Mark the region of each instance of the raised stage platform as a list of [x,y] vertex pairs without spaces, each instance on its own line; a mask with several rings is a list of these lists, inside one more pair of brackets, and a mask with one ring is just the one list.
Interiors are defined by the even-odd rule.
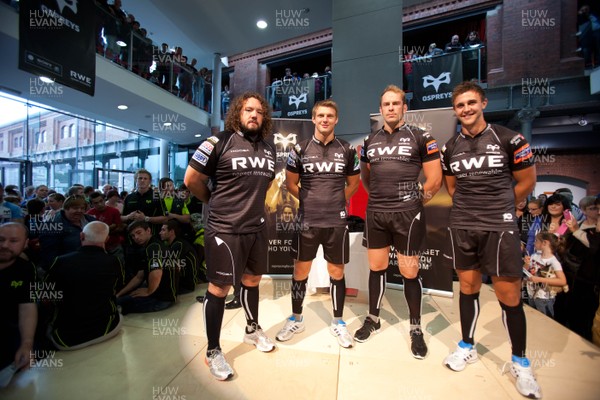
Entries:
[[[204,363],[206,344],[201,303],[195,302],[195,296],[204,292],[204,285],[194,293],[182,296],[176,306],[163,312],[125,316],[123,331],[112,340],[82,350],[50,354],[48,361],[16,376],[8,389],[0,389],[1,399],[44,399],[128,400],[175,399],[342,399],[520,399],[509,373],[500,375],[503,363],[511,358],[508,340],[500,319],[500,308],[490,287],[483,286],[481,296],[481,312],[476,333],[480,361],[457,373],[442,366],[442,360],[461,338],[457,300],[441,297],[425,296],[423,306],[423,325],[430,353],[425,360],[416,360],[410,355],[406,304],[402,291],[387,289],[384,302],[382,331],[367,343],[357,343],[353,349],[342,349],[328,331],[331,315],[329,294],[306,296],[305,308],[306,331],[288,342],[280,343],[274,352],[265,354],[242,342],[245,320],[242,309],[225,312],[222,347],[236,374],[230,382],[220,382],[213,379]],[[528,352],[543,391],[544,399],[600,399],[600,349],[531,308],[526,307],[528,326]],[[275,280],[265,277],[261,285],[260,323],[272,339],[291,311],[288,280]],[[357,298],[346,298],[345,319],[352,333],[359,328],[367,309],[366,292],[360,292]]]

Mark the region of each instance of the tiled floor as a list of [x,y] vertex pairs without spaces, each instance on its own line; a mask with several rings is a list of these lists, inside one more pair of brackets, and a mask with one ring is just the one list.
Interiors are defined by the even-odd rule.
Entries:
[[[409,353],[407,310],[402,291],[387,289],[382,314],[382,331],[367,343],[358,343],[353,349],[341,349],[328,330],[331,312],[330,298],[326,293],[306,297],[305,306],[306,331],[288,342],[280,343],[274,352],[265,354],[241,342],[245,319],[242,310],[226,311],[222,335],[222,347],[236,374],[230,382],[218,382],[210,376],[204,361],[206,343],[201,306],[195,299],[204,289],[182,296],[177,306],[164,312],[126,316],[122,332],[110,341],[74,352],[56,352],[47,362],[15,377],[10,387],[0,391],[1,399],[116,399],[176,399],[180,400],[211,399],[520,399],[509,374],[501,375],[500,370],[510,356],[509,344],[500,319],[500,309],[491,288],[483,286],[481,298],[481,313],[476,334],[480,361],[457,373],[442,366],[442,360],[461,337],[457,301],[448,298],[424,296],[423,323],[430,352],[426,360],[416,360]],[[529,334],[528,351],[546,399],[600,399],[600,349],[526,306]],[[267,334],[273,338],[290,312],[289,285],[265,277],[261,285],[260,321]],[[358,328],[367,309],[366,293],[360,293],[357,298],[347,298],[345,318],[352,332]]]

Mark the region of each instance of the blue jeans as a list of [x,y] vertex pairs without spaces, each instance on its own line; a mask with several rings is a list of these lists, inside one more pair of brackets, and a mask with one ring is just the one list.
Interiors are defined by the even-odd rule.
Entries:
[[548,316],[552,318],[554,317],[554,310],[553,306],[554,306],[555,299],[547,299],[535,298],[534,301],[536,309]]
[[175,302],[171,302],[159,300],[152,297],[134,297],[127,295],[117,299],[117,304],[122,307],[122,316],[131,313],[144,313],[160,311],[168,308],[172,306]]

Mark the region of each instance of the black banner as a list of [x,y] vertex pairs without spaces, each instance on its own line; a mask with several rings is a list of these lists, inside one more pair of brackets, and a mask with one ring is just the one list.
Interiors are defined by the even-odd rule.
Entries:
[[454,87],[463,81],[462,64],[462,55],[460,51],[454,53],[432,57],[422,57],[412,63],[413,67],[414,93],[410,108],[414,110],[419,109],[447,107],[451,106],[451,94]]
[[94,15],[95,9],[93,1],[40,0],[20,0],[19,41],[19,68],[37,75],[45,76],[54,80],[59,83],[93,96],[95,87],[95,32]]
[[315,90],[316,78],[310,78],[297,81],[292,81],[284,82],[276,88],[276,96],[280,95],[282,99],[281,112],[281,118],[290,118],[311,119],[312,115],[312,111],[315,101]]
[[[452,202],[443,185],[439,192],[425,205],[424,214],[427,225],[427,232],[425,242],[419,256],[419,266],[424,288],[452,295],[452,278],[453,272],[447,258],[443,255],[446,249],[447,231],[449,224],[449,215]],[[456,133],[457,120],[451,108],[444,109],[411,111],[405,113],[404,118],[405,122],[411,125],[416,126],[428,132],[437,140],[439,148]],[[403,280],[399,271],[396,252],[392,246],[389,257],[390,261],[387,271],[387,277],[388,283],[397,284],[402,284]],[[371,114],[371,129],[373,133],[383,126],[383,118],[378,114]],[[425,180],[421,171],[420,182]]]
[[311,120],[273,119],[273,131],[272,140],[277,153],[275,170],[276,176],[267,194],[266,200],[267,218],[269,230],[269,247],[268,274],[292,274],[294,265],[291,250],[291,242],[294,232],[299,229],[298,209],[299,203],[297,199],[288,193],[285,181],[287,160],[289,152],[294,145],[313,136],[314,126]]

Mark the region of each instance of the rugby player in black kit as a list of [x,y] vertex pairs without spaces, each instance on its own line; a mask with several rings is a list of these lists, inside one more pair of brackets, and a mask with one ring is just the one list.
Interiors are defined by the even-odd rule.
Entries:
[[347,142],[335,137],[334,128],[338,121],[338,111],[337,104],[329,99],[315,103],[312,112],[312,120],[315,125],[313,137],[296,144],[289,154],[286,171],[286,184],[289,192],[300,200],[294,245],[297,254],[295,259],[291,293],[293,314],[287,319],[285,325],[275,337],[280,341],[286,341],[292,338],[294,334],[304,331],[305,327],[302,315],[302,305],[306,292],[306,285],[313,260],[320,245],[324,246],[323,251],[330,277],[330,288],[333,310],[333,319],[330,326],[330,331],[337,339],[340,346],[347,348],[352,347],[353,341],[342,318],[346,288],[344,274],[344,266],[349,260],[349,236],[346,221],[346,202],[358,189],[360,175],[359,162],[355,149]]
[[[426,232],[426,225],[423,205],[435,195],[441,186],[442,174],[437,143],[430,134],[416,127],[407,125],[403,120],[407,108],[404,91],[394,85],[390,85],[383,90],[380,101],[380,112],[384,120],[384,127],[365,139],[361,152],[361,176],[364,187],[369,193],[365,231],[370,269],[369,284],[369,313],[360,329],[355,332],[354,339],[363,343],[381,328],[379,315],[386,284],[386,271],[388,267],[390,246],[395,246],[400,272],[403,276],[405,297],[409,309],[410,323],[411,351],[415,358],[422,359],[428,354],[421,327],[422,284],[419,275],[419,254]],[[418,176],[422,169],[425,179],[423,184],[419,183]]]
[[525,199],[535,186],[536,174],[530,145],[522,135],[501,126],[486,123],[483,112],[487,105],[484,91],[474,83],[464,82],[453,89],[452,100],[453,108],[462,127],[460,133],[448,141],[441,151],[441,155],[445,184],[453,201],[450,217],[450,240],[454,266],[460,282],[459,306],[461,322],[462,338],[455,351],[445,358],[444,365],[455,371],[462,371],[468,364],[476,362],[478,358],[474,342],[474,333],[479,312],[479,295],[483,274],[491,276],[494,290],[502,310],[502,320],[508,332],[512,350],[512,358],[509,370],[514,377],[517,389],[523,395],[530,398],[541,398],[541,392],[526,355],[526,321],[521,298],[522,262],[519,235],[515,214],[515,205]]
[[[244,342],[256,346],[259,351],[268,352],[274,349],[275,345],[265,334],[258,323],[259,293],[258,285],[267,265],[268,241],[266,233],[265,199],[268,188],[275,175],[275,149],[264,140],[272,131],[272,122],[268,104],[260,94],[249,92],[239,96],[233,101],[225,122],[225,131],[210,137],[200,144],[189,163],[184,180],[185,184],[196,197],[209,205],[209,213],[205,233],[205,252],[209,284],[203,305],[205,324],[208,342],[206,361],[213,376],[220,381],[233,377],[234,371],[224,358],[220,345],[220,334],[224,311],[225,298],[233,284],[241,282],[240,298],[247,320]],[[213,187],[211,192],[208,188],[209,178]]]

